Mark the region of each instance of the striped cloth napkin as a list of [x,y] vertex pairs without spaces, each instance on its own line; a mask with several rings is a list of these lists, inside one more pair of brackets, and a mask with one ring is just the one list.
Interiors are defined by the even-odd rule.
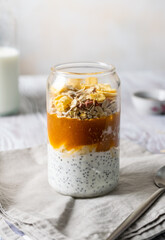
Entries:
[[[41,240],[106,240],[110,233],[135,209],[157,189],[153,182],[153,177],[158,168],[164,165],[164,155],[155,155],[146,151],[141,147],[127,140],[121,140],[121,156],[120,165],[121,173],[119,185],[114,191],[105,196],[88,199],[77,199],[67,196],[63,196],[55,192],[49,185],[47,181],[47,166],[46,162],[47,156],[45,145],[34,148],[4,152],[0,152],[0,219],[0,235],[2,240]],[[130,239],[133,240],[155,239],[160,240],[165,239],[165,201],[165,195],[163,195],[147,212],[120,237],[120,240]]]

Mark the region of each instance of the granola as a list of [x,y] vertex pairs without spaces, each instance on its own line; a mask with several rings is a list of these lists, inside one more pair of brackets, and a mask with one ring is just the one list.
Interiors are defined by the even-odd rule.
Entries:
[[50,111],[53,115],[55,113],[59,117],[75,118],[83,120],[88,119],[105,117],[117,112],[117,100],[116,98],[117,94],[116,89],[112,89],[109,84],[102,84],[98,83],[98,79],[95,77],[89,77],[85,79],[69,79],[67,83],[59,90],[54,87],[51,88],[50,99]]

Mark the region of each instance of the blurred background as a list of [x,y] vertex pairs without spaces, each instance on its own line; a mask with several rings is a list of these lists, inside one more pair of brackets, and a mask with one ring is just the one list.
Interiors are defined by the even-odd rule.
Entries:
[[[165,151],[165,132],[164,130],[165,122],[163,114],[155,116],[149,115],[141,117],[132,101],[133,93],[139,91],[161,89],[165,89],[165,79],[164,75],[165,65],[165,0],[70,0],[0,0],[0,115],[5,116],[0,118],[0,150],[5,150],[28,147],[40,144],[45,143],[47,138],[46,111],[46,98],[45,93],[47,76],[49,75],[51,66],[62,63],[76,61],[100,61],[114,64],[116,68],[122,83],[122,100],[121,137],[125,137],[137,142],[146,147],[149,151],[154,152]],[[7,6],[7,10],[15,16],[17,25],[17,31],[12,30],[13,24],[9,24],[10,28],[4,22],[6,12],[2,8],[3,5]],[[15,43],[9,44],[8,39],[14,42],[13,37],[16,31],[19,52]],[[165,91],[163,92],[164,98],[162,109],[165,109]],[[14,51],[3,46],[14,46]],[[8,114],[12,114],[12,116],[6,116]],[[9,21],[11,16],[8,15]]]
[[18,29],[18,41],[21,54],[21,74],[48,74],[52,65],[64,62],[77,61],[102,61],[108,63],[113,63],[119,71],[130,70],[165,70],[165,0],[159,0],[89,0],[13,0],[8,2],[17,19]]

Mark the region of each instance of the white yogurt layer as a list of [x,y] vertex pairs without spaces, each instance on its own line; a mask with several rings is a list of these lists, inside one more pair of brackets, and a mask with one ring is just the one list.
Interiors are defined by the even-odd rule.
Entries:
[[108,151],[102,152],[94,152],[82,155],[75,153],[71,155],[57,151],[48,143],[48,180],[51,186],[57,191],[65,195],[70,195],[76,197],[89,197],[101,195],[105,194],[114,189],[118,182],[119,174],[119,148],[112,148]]

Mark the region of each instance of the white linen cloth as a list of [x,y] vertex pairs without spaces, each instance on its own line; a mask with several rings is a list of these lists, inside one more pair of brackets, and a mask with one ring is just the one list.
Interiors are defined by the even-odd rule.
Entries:
[[[22,237],[14,233],[8,225],[6,220],[14,225],[33,240],[105,240],[114,229],[135,209],[151,195],[157,188],[153,182],[153,177],[157,170],[165,164],[165,155],[161,154],[152,154],[148,152],[141,147],[127,140],[121,140],[121,147],[120,172],[120,179],[118,187],[113,191],[107,195],[101,197],[84,199],[76,199],[69,196],[64,196],[57,193],[49,185],[47,179],[47,166],[46,162],[47,156],[46,146],[44,145],[34,148],[4,152],[0,152],[0,201],[2,205],[0,212],[0,236],[4,239],[11,240],[22,239]],[[119,238],[120,240],[128,239],[135,240],[152,239],[159,234],[165,232],[165,193],[159,199],[148,211]]]

